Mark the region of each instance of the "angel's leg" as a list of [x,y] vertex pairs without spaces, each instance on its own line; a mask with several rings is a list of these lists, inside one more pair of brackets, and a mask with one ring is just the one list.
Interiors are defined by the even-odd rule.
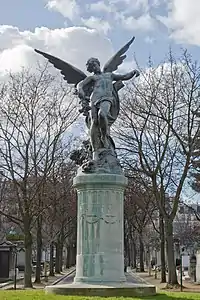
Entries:
[[111,104],[109,101],[102,101],[100,105],[100,109],[98,115],[98,122],[100,126],[101,134],[101,139],[103,143],[105,148],[109,148],[109,143],[108,138],[109,134],[108,117],[107,117],[109,113]]
[[93,152],[97,150],[103,146],[101,146],[101,142],[100,131],[98,125],[98,111],[96,107],[97,106],[92,106],[91,113],[91,118],[90,135],[90,139],[92,147],[92,150]]

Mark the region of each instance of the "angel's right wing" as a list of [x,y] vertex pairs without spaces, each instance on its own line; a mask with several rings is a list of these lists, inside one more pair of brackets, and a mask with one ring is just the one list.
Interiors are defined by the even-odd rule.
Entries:
[[49,62],[53,64],[55,68],[61,70],[61,74],[64,76],[64,80],[66,80],[69,84],[73,84],[76,86],[79,82],[83,80],[87,77],[86,74],[77,68],[66,62],[58,58],[46,53],[36,49],[34,49],[34,51],[42,55],[46,58],[47,58]]

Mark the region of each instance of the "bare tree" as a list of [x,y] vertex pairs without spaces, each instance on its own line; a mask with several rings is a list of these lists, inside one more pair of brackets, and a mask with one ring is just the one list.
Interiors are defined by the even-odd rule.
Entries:
[[[155,204],[153,200],[152,194],[149,188],[149,186],[145,179],[140,176],[140,174],[131,174],[127,172],[126,176],[129,176],[128,186],[125,193],[124,213],[125,215],[125,248],[127,252],[129,259],[129,265],[132,260],[135,268],[136,266],[136,253],[136,249],[139,248],[140,271],[144,273],[144,250],[145,252],[144,241],[145,231],[148,224],[150,223],[152,215],[155,210]],[[137,247],[136,240],[139,242],[139,247]]]
[[134,83],[127,88],[122,105],[121,119],[118,125],[118,137],[121,143],[122,148],[126,154],[126,161],[130,167],[144,174],[150,179],[155,199],[165,225],[166,241],[169,274],[168,275],[168,284],[178,284],[175,265],[173,238],[173,222],[176,215],[181,195],[191,162],[192,151],[199,129],[199,123],[196,118],[195,112],[199,104],[198,95],[200,87],[200,67],[185,51],[180,59],[176,61],[171,52],[170,52],[166,62],[154,68],[150,63],[148,70],[142,72],[140,80],[135,86]]
[[[72,138],[67,141],[64,145],[61,145],[56,153],[51,169],[43,182],[40,191],[38,189],[37,198],[38,209],[44,212],[38,216],[35,229],[36,243],[36,271],[35,282],[40,283],[41,279],[41,268],[42,250],[51,249],[51,259],[50,263],[51,267],[51,277],[53,274],[53,250],[56,240],[61,240],[61,235],[65,241],[65,233],[67,225],[66,224],[71,222],[74,216],[74,209],[70,209],[71,202],[74,198],[73,196],[72,179],[74,175],[75,165],[69,160],[69,156],[74,139]],[[62,219],[62,227],[57,226],[58,225]],[[59,257],[62,250],[59,246]],[[62,269],[62,264],[59,264],[59,269]],[[59,245],[64,243],[59,242]]]
[[176,216],[174,223],[174,236],[179,242],[181,246],[185,248],[189,253],[194,252],[195,248],[195,246],[199,244],[199,240],[200,226],[199,222],[196,218],[196,213],[195,215],[194,211],[196,212],[193,208],[188,205],[186,207],[183,203],[183,205],[181,205],[178,213]]
[[[67,238],[73,234],[76,226],[76,195],[72,185],[73,178],[75,173],[75,167],[73,163],[64,159],[60,159],[60,161],[55,164],[49,177],[48,176],[47,186],[48,190],[47,193],[50,205],[46,211],[45,216],[45,223],[44,221],[45,228],[44,230],[46,234],[45,235],[46,244],[49,245],[53,252],[54,245],[56,249],[56,272],[59,273],[62,271],[62,259],[63,247],[65,242]],[[51,267],[51,274],[53,274],[52,260],[50,263]]]
[[[0,104],[0,113],[1,117],[0,132],[0,152],[1,168],[5,178],[11,182],[12,192],[14,196],[19,214],[13,221],[19,224],[24,234],[25,252],[25,274],[24,287],[32,287],[31,277],[32,271],[31,263],[32,259],[32,229],[36,221],[39,221],[43,211],[41,198],[43,185],[52,167],[60,146],[67,134],[69,128],[73,124],[77,117],[76,102],[70,87],[63,88],[55,77],[49,74],[47,67],[43,68],[39,68],[35,73],[25,69],[21,72],[17,74],[9,74],[7,82],[2,86]],[[6,215],[2,210],[0,213]],[[7,217],[11,218],[8,212]]]

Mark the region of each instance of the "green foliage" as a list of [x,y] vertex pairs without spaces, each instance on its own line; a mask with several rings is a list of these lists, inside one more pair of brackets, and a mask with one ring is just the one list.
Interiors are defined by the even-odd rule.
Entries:
[[6,241],[14,242],[19,241],[23,241],[24,239],[24,235],[22,234],[14,234],[10,233],[12,234],[7,234],[6,239],[8,240]]
[[[45,292],[40,290],[29,290],[27,291],[0,291],[0,300],[60,300],[64,299],[67,300],[113,300],[117,299],[117,298],[111,297],[113,298],[93,297],[71,296],[64,296],[50,295],[52,294],[45,295]],[[167,292],[165,293],[157,294],[157,296],[146,297],[142,298],[124,298],[126,300],[138,300],[142,299],[153,300],[182,300],[180,299],[191,300],[200,299],[200,293],[191,293]],[[123,300],[123,297],[118,298],[122,300]]]

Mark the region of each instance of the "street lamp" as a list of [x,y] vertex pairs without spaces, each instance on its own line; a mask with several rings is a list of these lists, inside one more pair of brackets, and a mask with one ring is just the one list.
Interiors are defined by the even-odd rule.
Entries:
[[16,243],[14,246],[14,255],[15,253],[14,260],[14,290],[16,290],[17,280],[17,255],[18,251]]
[[[13,245],[14,261],[14,290],[16,290],[17,278],[17,252],[18,254],[17,244],[15,244]],[[13,228],[12,226],[8,234],[10,236],[16,237],[17,236],[17,232],[14,230],[14,226]],[[16,241],[16,238],[15,239]]]
[[183,290],[183,269],[182,271],[183,267],[183,260],[182,259],[184,251],[185,250],[184,247],[181,249],[180,258],[180,283],[181,293]]

